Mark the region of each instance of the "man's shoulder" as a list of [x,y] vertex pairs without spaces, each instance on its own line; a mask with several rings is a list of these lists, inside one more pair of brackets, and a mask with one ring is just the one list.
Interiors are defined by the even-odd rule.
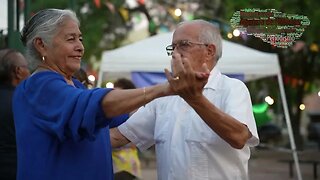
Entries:
[[181,100],[180,96],[176,95],[170,95],[172,96],[168,96],[157,98],[150,102],[146,105],[149,108],[154,108],[159,110],[160,109],[168,109],[169,107],[170,106],[176,103],[181,101]]
[[166,96],[154,99],[152,102],[156,104],[167,103],[171,103],[169,102],[175,101],[176,98],[180,98],[179,97],[178,95],[172,95],[170,96]]
[[226,75],[222,75],[221,77],[221,81],[220,81],[224,88],[231,89],[238,89],[238,88],[242,89],[244,89],[242,88],[247,89],[247,88],[244,82],[238,79],[229,77]]

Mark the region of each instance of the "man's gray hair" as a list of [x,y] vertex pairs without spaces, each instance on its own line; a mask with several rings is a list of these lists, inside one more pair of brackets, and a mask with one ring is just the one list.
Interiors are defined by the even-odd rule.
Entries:
[[23,29],[21,35],[21,40],[26,48],[26,57],[30,62],[33,66],[41,61],[41,56],[34,46],[34,40],[37,38],[41,38],[44,43],[49,46],[52,44],[52,39],[56,34],[58,32],[58,28],[61,27],[66,19],[71,19],[80,25],[79,21],[76,15],[73,11],[65,9],[66,10],[56,9],[44,9],[35,14],[26,24]]
[[221,36],[220,29],[211,23],[203,20],[195,20],[195,22],[201,24],[202,26],[199,36],[199,41],[206,44],[214,44],[216,48],[216,59],[217,61],[221,58],[222,54],[222,40]]
[[17,64],[17,59],[15,55],[16,54],[20,53],[20,52],[14,49],[1,49],[0,52],[0,80],[1,84],[11,84],[12,80],[14,79],[12,73]]
[[217,62],[222,55],[222,40],[221,36],[220,29],[213,24],[207,21],[199,19],[197,19],[195,20],[179,23],[178,26],[183,24],[186,23],[198,24],[201,26],[201,30],[199,33],[199,42],[207,44],[214,44],[216,48],[216,58]]

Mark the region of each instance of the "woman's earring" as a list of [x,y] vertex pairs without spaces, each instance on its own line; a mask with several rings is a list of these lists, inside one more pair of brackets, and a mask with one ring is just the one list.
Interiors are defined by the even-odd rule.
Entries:
[[45,61],[45,57],[43,55],[42,57],[42,61],[44,62]]

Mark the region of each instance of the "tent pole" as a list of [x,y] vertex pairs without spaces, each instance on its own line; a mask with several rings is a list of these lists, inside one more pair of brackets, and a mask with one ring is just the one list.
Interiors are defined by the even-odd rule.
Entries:
[[103,72],[101,69],[99,72],[98,78],[97,87],[101,87],[102,80]]
[[296,147],[293,134],[290,117],[289,114],[287,102],[282,78],[281,71],[280,71],[277,76],[279,85],[280,93],[284,110],[285,118],[288,131],[291,148],[294,161],[297,173],[298,180],[302,180],[302,178],[299,163]]

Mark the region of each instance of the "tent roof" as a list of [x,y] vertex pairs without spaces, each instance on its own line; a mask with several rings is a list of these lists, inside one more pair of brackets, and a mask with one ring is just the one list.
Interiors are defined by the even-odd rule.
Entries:
[[[164,68],[170,68],[170,58],[166,53],[165,47],[171,43],[172,33],[162,33],[140,41],[119,48],[114,50],[104,52],[102,56],[102,63],[99,71],[106,72],[163,72]],[[228,74],[244,74],[247,76],[251,76],[249,79],[253,76],[260,77],[270,76],[278,74],[281,71],[278,63],[278,58],[276,54],[261,52],[229,41],[223,40],[223,54],[221,58],[218,62],[218,66],[221,72]]]

